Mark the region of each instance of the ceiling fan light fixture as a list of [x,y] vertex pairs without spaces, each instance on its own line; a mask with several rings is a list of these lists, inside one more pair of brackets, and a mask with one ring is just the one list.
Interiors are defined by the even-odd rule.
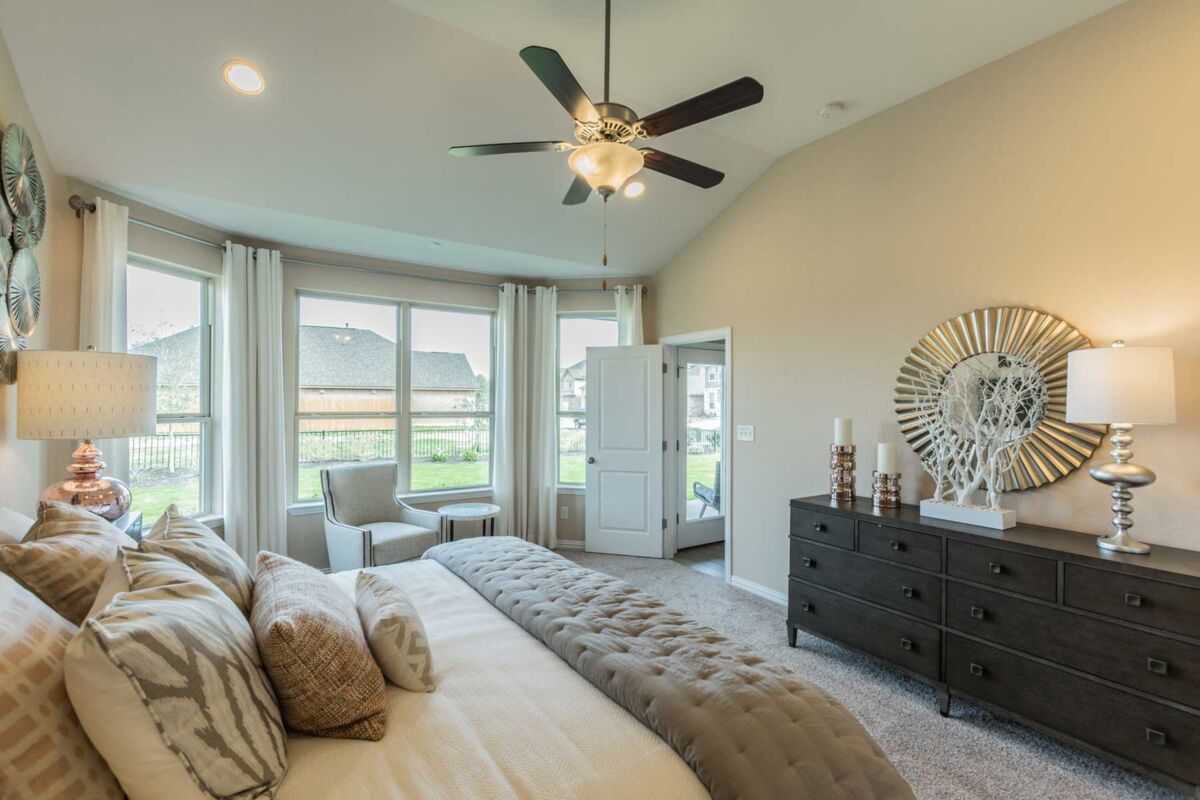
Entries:
[[587,181],[591,188],[606,197],[619,190],[634,175],[644,166],[644,157],[641,151],[629,145],[613,142],[594,142],[575,149],[567,161],[572,171]]

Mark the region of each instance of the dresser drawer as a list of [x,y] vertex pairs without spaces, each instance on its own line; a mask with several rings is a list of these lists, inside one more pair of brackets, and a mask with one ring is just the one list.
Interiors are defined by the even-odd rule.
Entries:
[[854,520],[846,517],[792,508],[790,532],[792,536],[799,537],[852,550],[854,546]]
[[941,620],[941,578],[905,568],[872,560],[856,554],[795,539],[791,539],[791,576],[811,583],[815,583],[850,595],[936,622]]
[[947,573],[953,576],[1052,601],[1057,599],[1057,564],[1055,560],[954,540],[947,542]]
[[952,691],[959,691],[1048,726],[1084,742],[1151,767],[1193,784],[1200,782],[1200,717],[1163,705],[998,649],[947,633],[946,680]]
[[1165,698],[1200,709],[1200,647],[1164,637],[949,580],[947,585],[946,622],[948,627],[1062,664]]
[[838,596],[813,585],[793,579],[789,583],[789,619],[798,626],[820,634],[934,680],[940,679],[940,632],[937,628]]
[[859,551],[869,555],[932,572],[940,572],[942,563],[942,540],[939,536],[910,531],[881,524],[859,521],[858,526],[859,536],[858,547]]
[[1193,637],[1200,638],[1200,590],[1076,565],[1068,564],[1065,569],[1064,582],[1064,604],[1071,606],[1165,630]]

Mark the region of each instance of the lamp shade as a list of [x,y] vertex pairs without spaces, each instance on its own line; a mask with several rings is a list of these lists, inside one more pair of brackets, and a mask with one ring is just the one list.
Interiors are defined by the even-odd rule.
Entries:
[[147,356],[89,351],[24,351],[18,357],[17,435],[19,439],[57,440],[62,439],[114,438],[154,434],[156,424],[156,358]]
[[1099,424],[1155,424],[1172,423],[1176,420],[1173,351],[1168,347],[1130,347],[1115,345],[1113,347],[1075,350],[1068,354],[1068,370],[1066,418],[1068,422]]

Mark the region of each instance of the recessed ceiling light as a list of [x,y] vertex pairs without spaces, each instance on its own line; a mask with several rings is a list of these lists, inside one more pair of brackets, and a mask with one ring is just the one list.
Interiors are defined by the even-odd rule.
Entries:
[[223,70],[225,81],[236,91],[243,94],[254,95],[261,93],[265,87],[265,81],[259,69],[247,61],[235,60],[225,64]]
[[645,190],[645,185],[641,182],[634,182],[627,185],[624,190],[625,197],[632,199],[641,196]]

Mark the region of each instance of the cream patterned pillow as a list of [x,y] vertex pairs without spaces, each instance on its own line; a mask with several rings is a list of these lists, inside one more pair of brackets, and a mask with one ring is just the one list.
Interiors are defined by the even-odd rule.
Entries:
[[81,624],[95,598],[109,564],[114,560],[120,545],[134,546],[135,542],[106,520],[78,507],[56,502],[44,502],[39,505],[37,521],[20,544],[0,544],[0,568],[75,625]]
[[78,629],[6,575],[0,574],[0,798],[21,800],[69,798],[83,800],[118,800],[123,794],[111,771],[89,740],[65,695],[63,654]]
[[100,614],[88,620],[66,651],[66,689],[86,732],[107,761],[131,800],[169,797],[173,800],[246,799],[270,796],[286,771],[286,735],[274,693],[265,674],[249,623],[223,592],[191,568],[165,555],[123,549],[121,554],[130,584],[129,591],[117,595]]
[[416,692],[431,692],[435,687],[429,643],[422,623],[409,598],[397,584],[380,574],[363,571],[356,577],[356,606],[371,652],[386,678],[402,688]]
[[235,603],[245,616],[249,617],[253,590],[253,580],[249,569],[235,550],[207,526],[180,513],[173,503],[158,520],[149,535],[140,540],[140,549],[147,552],[166,554],[189,566],[211,581]]

